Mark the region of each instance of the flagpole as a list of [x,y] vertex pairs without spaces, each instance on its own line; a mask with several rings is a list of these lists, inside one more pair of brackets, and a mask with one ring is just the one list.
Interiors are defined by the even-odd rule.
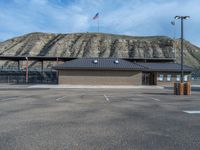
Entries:
[[98,19],[98,34],[99,32],[99,22],[100,14],[97,19]]
[[97,29],[99,34],[99,13],[95,13],[97,14],[93,17],[93,21],[94,19],[96,21],[97,19]]
[[175,42],[176,34],[176,25],[175,21],[171,21],[171,23],[173,26],[173,33],[174,31],[173,36],[173,47],[174,57],[176,61],[176,40]]

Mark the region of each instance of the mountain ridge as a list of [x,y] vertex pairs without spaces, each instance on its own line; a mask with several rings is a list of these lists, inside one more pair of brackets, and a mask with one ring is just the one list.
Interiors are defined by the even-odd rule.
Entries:
[[[174,40],[166,36],[135,36],[121,35],[102,33],[68,33],[64,34],[56,33],[51,33],[35,32],[33,33],[29,33],[24,35],[9,39],[0,43],[0,55],[7,56],[5,55],[16,56],[52,56],[75,57],[108,57],[131,58],[172,58],[176,57],[177,62],[180,62],[180,39]],[[192,44],[188,41],[184,41],[184,63],[195,68],[199,68],[200,64],[200,48]],[[0,64],[6,66],[11,66],[16,64],[5,62]],[[50,62],[45,66],[50,66],[55,65]]]

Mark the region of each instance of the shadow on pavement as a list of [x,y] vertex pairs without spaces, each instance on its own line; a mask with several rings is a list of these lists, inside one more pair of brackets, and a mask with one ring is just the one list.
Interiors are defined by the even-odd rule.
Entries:
[[[193,87],[191,87],[191,91],[194,92],[200,92],[200,86],[196,86],[198,87],[195,86]],[[164,87],[164,89],[169,90],[174,90],[174,87]]]
[[146,92],[141,94],[155,95],[173,95],[173,93],[172,92],[164,93],[150,93]]

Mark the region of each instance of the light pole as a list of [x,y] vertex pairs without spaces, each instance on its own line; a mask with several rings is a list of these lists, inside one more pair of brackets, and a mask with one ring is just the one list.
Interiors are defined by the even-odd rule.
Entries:
[[175,20],[173,21],[171,21],[171,26],[172,24],[174,29],[173,30],[174,33],[173,34],[173,47],[174,59],[176,62],[176,39],[175,41],[176,35],[176,25]]
[[184,19],[188,19],[191,17],[189,16],[175,16],[175,19],[181,19],[181,81],[183,84],[183,78],[184,74],[183,69],[183,21]]

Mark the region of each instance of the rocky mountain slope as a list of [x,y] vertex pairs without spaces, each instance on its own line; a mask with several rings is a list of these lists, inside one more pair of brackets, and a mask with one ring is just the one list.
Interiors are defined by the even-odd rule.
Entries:
[[[26,35],[10,39],[6,41],[0,43],[0,55],[9,56],[52,56],[75,57],[109,57],[132,58],[169,58],[177,56],[176,57],[178,63],[180,59],[180,40],[173,41],[171,38],[163,36],[158,36],[138,37],[118,35],[107,34],[99,33],[85,33],[63,34],[34,33],[31,33]],[[184,43],[184,57],[185,63],[196,68],[200,67],[200,48],[186,41]],[[15,65],[14,63],[6,62],[2,62],[1,65],[10,66]],[[46,66],[52,66],[53,64],[49,62]]]

